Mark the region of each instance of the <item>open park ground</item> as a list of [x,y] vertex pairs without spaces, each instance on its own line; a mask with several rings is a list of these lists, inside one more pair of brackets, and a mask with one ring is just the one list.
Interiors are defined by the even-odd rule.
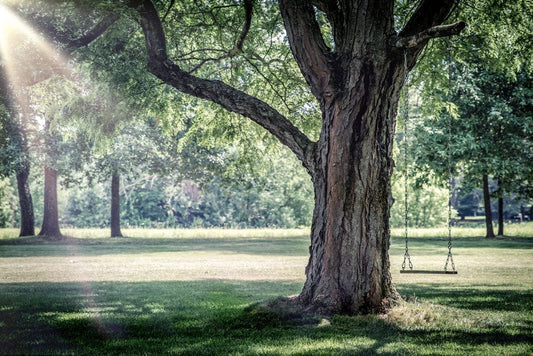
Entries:
[[[34,238],[18,238],[16,229],[0,229],[0,354],[89,354],[268,355],[531,355],[533,351],[533,223],[508,226],[506,238],[484,239],[482,229],[454,229],[453,254],[458,275],[399,274],[405,246],[401,230],[393,230],[390,253],[393,281],[404,300],[386,314],[366,316],[336,316],[329,319],[296,319],[253,307],[254,303],[300,293],[305,277],[304,272],[308,257],[308,230],[161,230],[123,229],[126,238],[107,238],[107,230],[63,230],[69,237],[65,241],[52,242]],[[416,269],[442,269],[448,252],[445,230],[412,230],[410,253]]]

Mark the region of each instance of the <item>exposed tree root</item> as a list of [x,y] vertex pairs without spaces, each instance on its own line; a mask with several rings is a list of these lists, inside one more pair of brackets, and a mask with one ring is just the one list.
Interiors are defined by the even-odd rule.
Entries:
[[315,326],[321,323],[324,316],[315,313],[304,308],[297,296],[292,296],[290,297],[279,297],[275,299],[254,304],[246,308],[243,313],[246,318],[253,322],[258,327],[273,326],[282,324],[297,325],[304,325]]
[[[262,328],[270,326],[278,326],[282,324],[301,326],[316,326],[328,324],[331,316],[338,313],[333,313],[327,309],[315,306],[304,305],[300,300],[298,296],[293,296],[289,297],[279,297],[275,299],[254,304],[246,308],[243,313],[243,317],[251,324],[258,328]],[[372,313],[379,314],[385,314],[402,300],[401,296],[396,293],[393,297],[383,300],[382,307],[378,310],[373,310]],[[364,312],[356,314],[368,314],[368,311]]]

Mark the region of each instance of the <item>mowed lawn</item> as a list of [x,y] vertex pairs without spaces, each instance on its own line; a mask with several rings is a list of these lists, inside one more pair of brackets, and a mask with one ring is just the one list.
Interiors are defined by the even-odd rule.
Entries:
[[[106,238],[107,230],[64,230],[71,238],[61,242],[48,242],[33,238],[16,238],[16,230],[0,230],[0,354],[103,354],[262,355],[364,355],[368,354],[397,355],[532,355],[533,348],[533,224],[523,224],[508,230],[513,237],[489,240],[480,237],[482,230],[457,230],[452,250],[459,275],[427,275],[399,274],[405,243],[395,230],[390,251],[393,281],[405,300],[385,315],[361,316],[337,316],[329,319],[297,320],[284,318],[253,307],[253,303],[299,293],[305,278],[304,271],[308,256],[308,230],[124,230],[125,238]],[[414,231],[409,250],[416,269],[442,269],[448,252],[445,232]]]

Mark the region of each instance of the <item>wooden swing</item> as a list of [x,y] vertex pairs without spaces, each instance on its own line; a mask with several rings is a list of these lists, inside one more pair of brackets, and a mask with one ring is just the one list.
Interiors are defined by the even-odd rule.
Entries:
[[[448,200],[448,255],[443,270],[425,270],[413,269],[413,265],[410,259],[408,244],[409,241],[408,230],[408,144],[407,144],[409,115],[408,74],[407,56],[405,52],[404,57],[405,81],[404,104],[403,106],[404,112],[404,174],[405,178],[404,183],[404,200],[405,250],[403,262],[401,268],[400,273],[424,274],[457,274],[452,253],[452,192],[453,186],[452,186],[451,151],[451,127],[452,123],[450,114],[448,116],[448,135],[447,148],[448,170],[448,187],[449,191]],[[451,91],[451,44],[448,47],[448,76],[449,94]]]

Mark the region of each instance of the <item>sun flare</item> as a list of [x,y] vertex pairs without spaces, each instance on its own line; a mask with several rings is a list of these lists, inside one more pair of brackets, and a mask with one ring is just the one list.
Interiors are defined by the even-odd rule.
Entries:
[[68,59],[60,53],[50,41],[49,41],[38,31],[21,18],[7,6],[0,4],[0,57],[3,68],[11,85],[17,90],[24,86],[34,84],[40,73],[53,71],[54,72],[63,72],[68,71]]

